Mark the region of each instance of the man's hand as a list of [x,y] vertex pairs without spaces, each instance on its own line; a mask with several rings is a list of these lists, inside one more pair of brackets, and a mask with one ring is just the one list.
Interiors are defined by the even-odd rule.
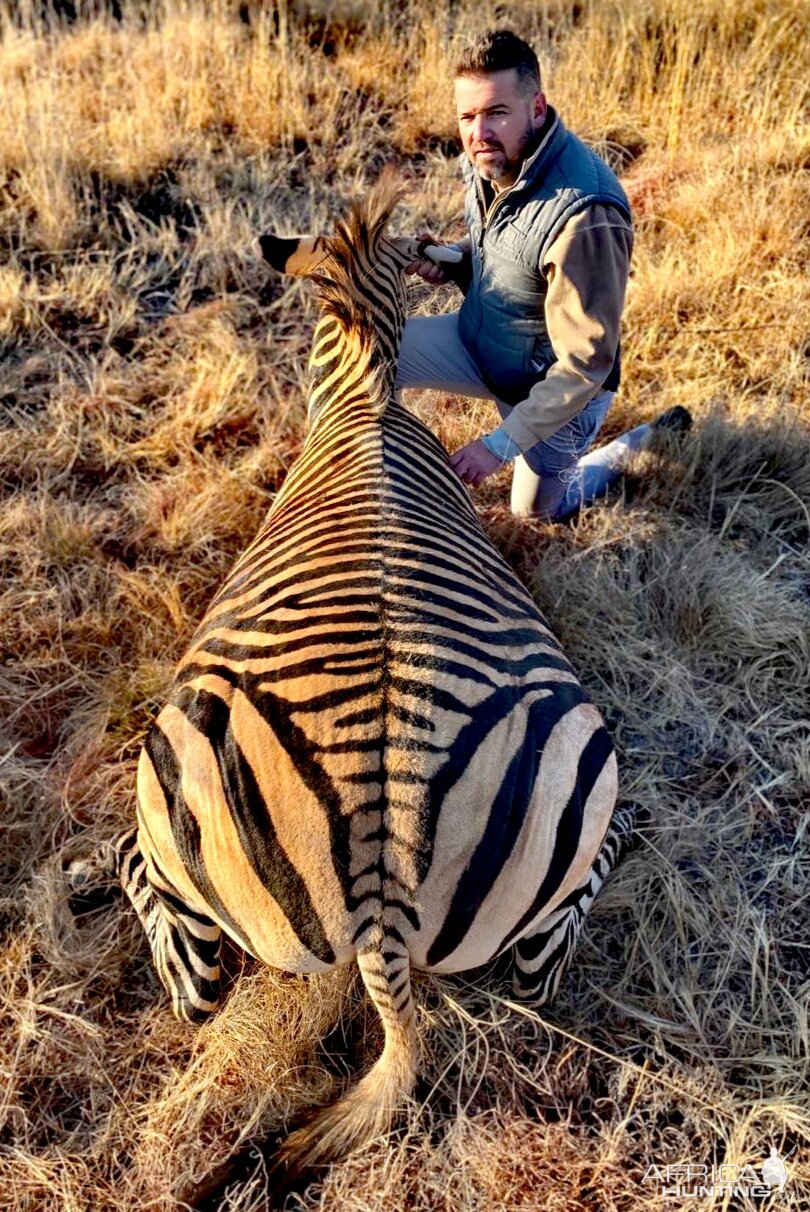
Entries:
[[475,486],[479,485],[482,481],[499,470],[503,465],[502,460],[490,452],[480,439],[469,443],[455,452],[450,457],[450,462],[456,472],[465,483]]
[[[452,280],[441,266],[426,257],[415,260],[406,267],[405,272],[409,274],[417,274],[431,285],[436,286],[447,283]],[[438,240],[429,233],[421,233],[417,238],[420,243],[426,242],[439,245],[443,242]]]

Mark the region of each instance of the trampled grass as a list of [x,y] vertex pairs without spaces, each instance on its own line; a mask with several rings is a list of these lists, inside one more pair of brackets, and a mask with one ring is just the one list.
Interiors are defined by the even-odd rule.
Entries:
[[[232,993],[223,1011],[199,1033],[173,1022],[132,915],[119,902],[73,918],[61,866],[130,822],[137,749],[193,627],[232,560],[255,530],[302,443],[312,302],[306,287],[269,278],[251,244],[259,231],[321,229],[389,163],[409,187],[395,220],[401,230],[458,236],[461,200],[449,77],[455,44],[484,18],[472,3],[246,5],[168,1],[63,23],[43,16],[44,4],[0,2],[0,584],[3,976],[0,988],[0,1192],[20,1212],[169,1208],[180,1181],[223,1157],[242,1133],[280,1130],[305,1108],[326,1101],[378,1054],[382,1030],[351,972],[308,979],[266,971],[229,952]],[[398,1133],[332,1169],[301,1198],[301,1207],[355,1209],[534,1209],[805,1208],[810,1192],[808,1061],[808,791],[810,787],[810,417],[808,413],[808,10],[799,0],[550,1],[499,5],[498,19],[530,37],[541,53],[549,96],[566,120],[619,167],[635,207],[637,242],[624,331],[625,377],[605,437],[680,401],[696,415],[691,436],[638,457],[620,492],[563,528],[510,518],[505,476],[476,495],[491,537],[523,575],[613,729],[625,795],[650,809],[650,830],[598,899],[569,977],[553,1007],[540,1016],[512,1002],[501,970],[417,982],[425,1083]],[[773,1144],[789,1160],[784,1194],[671,1196],[650,1166],[761,1166]],[[489,406],[416,392],[408,400],[452,449],[493,423]],[[450,309],[455,295],[413,286],[414,309]],[[233,1192],[228,1208],[261,1208],[259,1183]]]

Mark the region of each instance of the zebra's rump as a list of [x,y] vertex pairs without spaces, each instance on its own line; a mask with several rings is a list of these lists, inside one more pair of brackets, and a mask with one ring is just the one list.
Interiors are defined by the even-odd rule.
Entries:
[[260,673],[229,680],[210,670],[173,697],[152,729],[142,760],[139,795],[148,805],[149,851],[158,882],[181,891],[188,903],[210,912],[232,937],[265,961],[290,970],[314,970],[352,959],[372,925],[384,923],[386,937],[398,939],[418,965],[451,969],[475,966],[502,949],[552,901],[564,897],[592,860],[608,823],[616,788],[610,746],[598,715],[573,681],[536,679],[503,687],[479,682],[475,701],[438,677],[441,652],[412,639],[382,665],[381,677],[335,688],[331,680],[309,679],[313,694],[288,699],[272,687],[258,688]]

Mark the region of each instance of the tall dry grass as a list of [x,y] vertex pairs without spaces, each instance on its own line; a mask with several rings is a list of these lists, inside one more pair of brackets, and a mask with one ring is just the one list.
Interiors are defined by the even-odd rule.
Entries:
[[[301,443],[312,304],[305,287],[269,279],[251,250],[258,230],[320,228],[390,162],[410,187],[400,228],[459,235],[461,203],[449,79],[456,44],[482,21],[480,6],[460,3],[256,5],[243,23],[236,3],[125,4],[123,21],[90,15],[71,25],[42,15],[43,4],[0,2],[0,575],[3,982],[0,1024],[0,1189],[8,1206],[26,1212],[169,1208],[178,1182],[224,1156],[241,1132],[280,1128],[376,1056],[381,1030],[350,973],[307,980],[261,970],[230,952],[231,997],[221,1015],[197,1034],[172,1022],[133,919],[118,902],[71,915],[60,865],[130,821],[137,749],[193,627],[226,569],[257,526]],[[637,246],[625,322],[625,384],[605,430],[608,435],[682,401],[697,417],[688,441],[639,456],[620,494],[563,528],[509,518],[506,479],[488,483],[476,496],[493,539],[524,576],[613,728],[625,795],[647,805],[654,824],[597,902],[568,982],[543,1017],[512,1003],[500,970],[418,983],[425,1083],[400,1132],[327,1173],[302,1199],[303,1206],[355,1209],[668,1209],[679,1204],[642,1176],[651,1164],[762,1163],[773,1143],[790,1159],[786,1193],[761,1201],[719,1194],[691,1202],[703,1208],[803,1208],[809,1199],[807,790],[810,783],[810,430],[807,408],[808,253],[807,8],[799,0],[550,1],[499,5],[498,15],[539,47],[549,95],[567,121],[619,166],[636,209]],[[493,424],[489,407],[415,392],[410,402],[452,448]],[[415,286],[412,305],[426,311],[453,307],[454,295]],[[261,1208],[260,1181],[233,1194],[230,1208]]]

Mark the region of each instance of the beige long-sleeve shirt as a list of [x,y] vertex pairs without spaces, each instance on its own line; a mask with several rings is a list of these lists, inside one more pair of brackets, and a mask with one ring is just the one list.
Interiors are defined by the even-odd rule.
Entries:
[[619,342],[619,331],[633,242],[632,228],[625,217],[612,205],[595,204],[578,213],[567,223],[547,252],[540,270],[548,280],[545,308],[546,327],[557,359],[543,379],[534,385],[526,399],[517,404],[493,435],[505,434],[523,452],[558,430],[579,412],[597,392],[611,370]]

